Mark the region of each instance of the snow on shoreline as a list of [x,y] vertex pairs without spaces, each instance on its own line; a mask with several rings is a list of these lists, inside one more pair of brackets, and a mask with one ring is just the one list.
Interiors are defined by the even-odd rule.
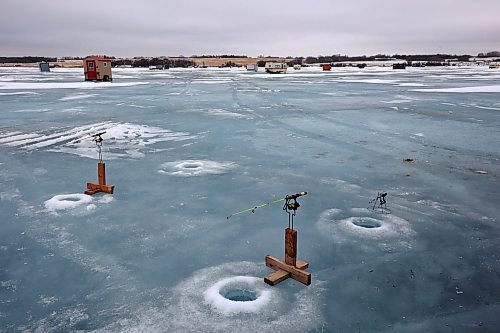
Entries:
[[149,84],[149,82],[123,82],[119,83],[105,82],[94,82],[85,81],[81,82],[51,82],[47,83],[37,82],[0,82],[0,90],[26,90],[49,89],[94,89],[98,88],[121,87],[126,87]]

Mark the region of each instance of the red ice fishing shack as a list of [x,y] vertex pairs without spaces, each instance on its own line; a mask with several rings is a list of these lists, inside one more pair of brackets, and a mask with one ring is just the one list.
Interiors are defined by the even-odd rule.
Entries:
[[111,59],[108,59],[104,57],[96,56],[89,56],[84,59],[83,63],[85,79],[87,81],[102,81],[106,82],[108,81],[112,81],[111,63]]

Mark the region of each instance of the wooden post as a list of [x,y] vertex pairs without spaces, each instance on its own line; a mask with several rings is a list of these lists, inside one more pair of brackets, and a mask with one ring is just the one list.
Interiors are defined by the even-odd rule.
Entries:
[[106,185],[105,167],[105,163],[102,162],[98,162],[98,184],[101,185]]
[[276,271],[264,278],[264,282],[273,286],[289,278],[291,278],[306,285],[311,285],[311,273],[304,270],[310,265],[305,261],[296,259],[297,255],[297,231],[288,227],[285,231],[285,259],[284,261],[270,255],[265,256],[265,262],[267,266],[275,270]]
[[112,185],[106,185],[105,165],[106,164],[102,162],[98,162],[98,184],[91,183],[87,183],[87,189],[84,193],[88,195],[92,195],[96,193],[102,192],[106,193],[113,194],[114,190],[114,186]]
[[292,266],[296,266],[297,246],[297,231],[293,229],[287,228],[285,231],[285,263]]

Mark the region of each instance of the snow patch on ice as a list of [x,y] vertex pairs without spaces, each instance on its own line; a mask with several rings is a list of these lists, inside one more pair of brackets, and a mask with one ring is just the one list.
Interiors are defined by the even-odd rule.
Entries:
[[105,141],[103,148],[103,153],[107,160],[125,157],[135,158],[144,156],[144,151],[145,147],[159,142],[172,141],[182,141],[196,138],[188,133],[180,132],[175,132],[157,127],[127,123],[103,122],[66,129],[59,129],[50,133],[37,133],[21,134],[18,132],[7,133],[0,138],[0,144],[12,147],[19,147],[25,150],[32,150],[44,148],[48,148],[48,151],[68,153],[91,158],[97,158],[95,144],[89,136],[98,132],[107,132],[101,136]]
[[71,95],[63,97],[58,100],[63,101],[67,101],[85,99],[90,98],[95,96],[99,96],[96,94],[77,94],[75,95]]
[[449,88],[444,88],[422,89],[414,89],[410,91],[420,92],[443,93],[500,93],[500,85],[489,85],[487,86],[473,86],[469,87]]
[[112,195],[108,194],[104,194],[102,197],[97,200],[100,203],[106,204],[112,202],[114,199]]
[[[272,289],[264,283],[262,278],[247,276],[236,276],[223,279],[217,282],[204,292],[205,301],[213,306],[215,309],[224,314],[229,314],[243,312],[247,312],[256,313],[262,310],[269,302],[272,296]],[[255,294],[255,300],[241,301],[228,299],[226,294],[232,290],[236,291],[240,290],[248,292],[250,294]]]
[[394,84],[398,82],[398,80],[384,79],[345,79],[340,82],[355,83],[359,83],[378,84]]
[[200,84],[215,84],[230,83],[233,81],[229,79],[217,79],[213,78],[215,79],[204,80],[200,79],[196,79],[192,81],[194,85],[195,84],[197,83]]
[[237,113],[222,109],[211,109],[207,110],[200,110],[210,115],[227,117],[238,118],[248,118],[248,116],[241,114]]
[[84,82],[7,82],[0,82],[0,90],[26,90],[31,89],[35,90],[40,89],[96,89],[101,88],[124,87],[129,87],[133,86],[149,84],[149,82],[123,82],[119,83],[105,82],[92,82],[86,81]]
[[184,160],[180,161],[168,162],[161,165],[161,169],[157,172],[164,174],[189,177],[192,176],[198,176],[216,174],[222,174],[228,172],[228,171],[237,167],[237,164],[233,162],[221,162],[206,160]]
[[390,104],[394,104],[409,103],[414,101],[418,99],[409,96],[403,95],[396,95],[394,99],[386,101],[382,100],[381,102],[383,103]]
[[84,211],[92,211],[96,209],[98,204],[105,204],[109,203],[113,201],[113,197],[107,193],[101,197],[97,196],[95,198],[89,195],[77,193],[75,194],[68,194],[56,195],[50,199],[44,202],[45,208],[50,212],[56,213],[60,211],[67,211],[74,210],[80,208]]
[[478,105],[474,104],[475,105],[470,105],[476,108],[488,110],[491,110],[500,111],[500,108],[492,107]]
[[46,201],[44,204],[47,210],[52,211],[66,210],[75,208],[82,205],[91,203],[93,199],[91,196],[84,194],[65,194],[63,195],[57,195]]
[[23,109],[12,111],[15,113],[32,113],[36,112],[38,113],[51,111],[53,109],[47,108],[38,108],[34,109]]
[[59,300],[57,297],[51,296],[41,295],[40,294],[38,303],[45,307],[46,306],[50,305],[58,301]]
[[39,134],[34,133],[30,134],[15,134],[20,132],[11,132],[15,135],[11,135],[9,136],[8,134],[0,139],[0,144],[5,144],[7,143],[21,140],[34,138],[39,137]]
[[[363,208],[353,208],[348,212],[338,209],[330,209],[321,214],[320,218],[316,224],[317,227],[324,236],[332,238],[338,244],[347,243],[358,246],[367,250],[377,247],[393,250],[398,247],[410,247],[412,243],[412,237],[415,233],[411,227],[408,221],[393,214],[382,214]],[[376,241],[369,244],[366,243],[367,239]]]
[[90,205],[86,206],[86,210],[89,211],[95,210],[97,207],[95,204],[88,204]]
[[0,96],[4,96],[19,95],[40,95],[39,93],[33,92],[0,92]]
[[419,83],[401,83],[397,84],[398,86],[407,87],[418,87],[425,86],[425,84]]

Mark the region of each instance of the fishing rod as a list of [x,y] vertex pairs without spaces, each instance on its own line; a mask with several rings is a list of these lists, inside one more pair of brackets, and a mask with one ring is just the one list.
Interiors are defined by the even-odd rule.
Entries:
[[233,216],[234,216],[250,212],[254,213],[256,209],[262,208],[270,205],[284,201],[286,201],[285,206],[293,210],[293,206],[290,206],[289,201],[293,199],[296,205],[295,211],[297,207],[298,209],[298,204],[296,201],[297,198],[304,195],[307,195],[307,192],[302,192],[294,194],[290,195],[286,195],[285,197],[269,202],[250,208],[234,213],[226,217],[227,221],[228,220]]

